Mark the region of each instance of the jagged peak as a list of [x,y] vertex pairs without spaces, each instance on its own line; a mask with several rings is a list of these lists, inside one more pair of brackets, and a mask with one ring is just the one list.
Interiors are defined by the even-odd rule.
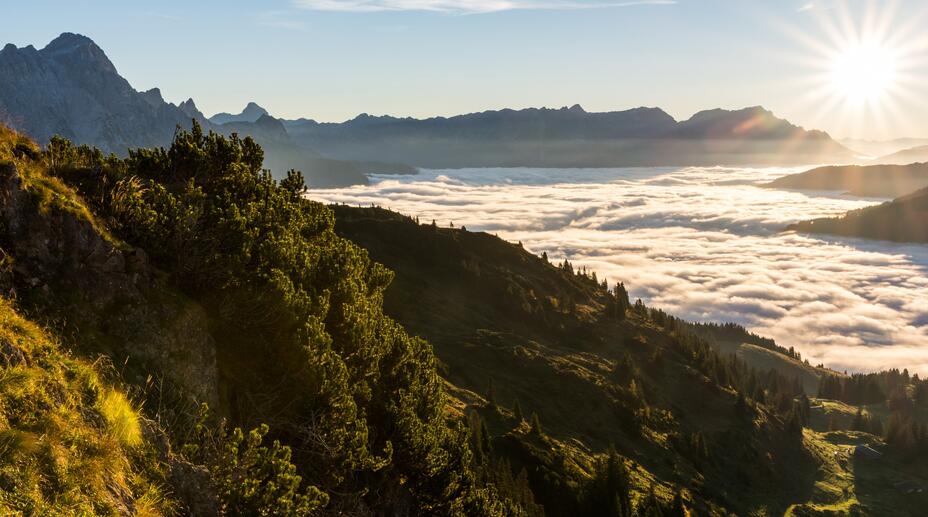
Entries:
[[190,112],[199,112],[200,108],[197,107],[197,103],[193,101],[192,97],[177,105],[177,107],[183,110]]
[[43,52],[57,52],[69,50],[80,47],[87,46],[97,47],[93,40],[83,35],[69,32],[65,32],[53,40],[43,48]]
[[163,97],[159,87],[155,87],[148,90],[142,93],[148,96],[154,97],[160,100],[163,100]]
[[209,118],[210,120],[215,123],[221,124],[229,122],[256,122],[261,116],[270,114],[266,110],[255,102],[248,102],[244,109],[240,113],[236,114],[225,112],[218,113]]

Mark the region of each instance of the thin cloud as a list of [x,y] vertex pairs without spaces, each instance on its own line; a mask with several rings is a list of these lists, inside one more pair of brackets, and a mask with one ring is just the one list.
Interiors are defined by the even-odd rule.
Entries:
[[392,0],[293,0],[293,5],[299,8],[308,10],[361,13],[411,11],[457,14],[476,14],[515,10],[569,10],[615,8],[649,5],[669,5],[676,4],[677,0],[646,0],[609,2],[570,0]]
[[262,12],[257,15],[257,24],[267,27],[276,28],[299,31],[305,30],[305,24],[300,20],[294,18],[292,13],[288,11],[281,11],[268,11]]

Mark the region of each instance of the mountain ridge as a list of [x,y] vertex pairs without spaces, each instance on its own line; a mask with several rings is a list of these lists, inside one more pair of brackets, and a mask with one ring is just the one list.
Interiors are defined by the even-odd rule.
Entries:
[[611,112],[588,112],[578,105],[556,108],[499,109],[446,117],[417,118],[362,114],[341,123],[319,122],[309,119],[285,120],[284,124],[293,138],[310,146],[324,149],[333,157],[359,160],[382,159],[431,168],[488,167],[568,167],[726,165],[819,163],[833,159],[850,160],[853,154],[823,132],[801,128],[758,106],[735,110],[712,109],[702,111],[683,121],[678,121],[661,109],[643,107]]
[[912,163],[908,165],[891,165],[887,164],[871,165],[859,165],[825,166],[779,178],[762,186],[768,188],[819,190],[828,190],[845,192],[855,196],[893,198],[905,195],[928,186],[928,163]]
[[842,216],[830,218],[819,218],[790,225],[786,230],[820,234],[824,234],[899,242],[920,243],[928,243],[928,187],[881,204],[852,211]]
[[[77,143],[93,145],[104,152],[125,156],[130,149],[161,147],[169,144],[178,128],[190,128],[193,120],[207,131],[212,130],[228,135],[236,131],[242,136],[252,136],[267,148],[269,166],[278,178],[284,177],[289,169],[300,168],[314,186],[325,187],[367,183],[360,166],[344,161],[323,158],[317,152],[274,131],[275,119],[260,121],[268,113],[257,105],[248,105],[245,120],[230,121],[227,125],[210,123],[191,98],[177,105],[167,102],[158,88],[138,92],[123,78],[101,48],[87,36],[64,32],[39,51],[31,46],[21,48],[8,44],[0,52],[0,121],[27,134],[45,145],[56,134]],[[383,164],[385,170],[390,170],[391,164]]]
[[[363,114],[341,123],[319,123],[308,119],[280,120],[289,137],[264,141],[275,174],[281,179],[289,168],[301,168],[312,185],[322,187],[365,183],[367,173],[412,173],[415,167],[575,167],[740,165],[819,163],[852,154],[823,132],[801,128],[758,106],[736,110],[704,110],[681,122],[657,107],[595,113],[577,104],[556,109],[538,108],[492,110],[449,117],[419,119]],[[269,112],[252,101],[238,114],[221,113],[207,119],[191,98],[177,105],[166,102],[157,88],[138,93],[118,72],[101,48],[86,36],[66,32],[43,48],[6,46],[0,53],[0,119],[45,143],[56,133],[76,142],[96,145],[106,152],[124,154],[131,148],[166,146],[178,126],[186,129],[194,119],[207,130],[257,136],[263,131],[255,124]],[[314,160],[324,150],[323,162]]]

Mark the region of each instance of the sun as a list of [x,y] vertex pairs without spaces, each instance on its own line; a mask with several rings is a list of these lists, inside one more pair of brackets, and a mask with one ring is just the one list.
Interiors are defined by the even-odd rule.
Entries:
[[852,44],[838,53],[831,64],[830,77],[835,93],[842,95],[849,101],[855,103],[873,103],[881,101],[894,88],[898,73],[896,53],[890,48],[875,42],[862,42]]
[[924,29],[928,24],[928,1],[902,3],[908,0],[831,0],[811,2],[804,8],[781,19],[772,16],[773,22],[789,37],[790,43],[771,52],[788,66],[781,83],[790,96],[793,109],[805,113],[807,124],[817,127],[827,127],[831,132],[845,137],[866,138],[883,138],[920,128],[923,124],[919,116],[928,104],[924,93],[928,78],[928,33]]

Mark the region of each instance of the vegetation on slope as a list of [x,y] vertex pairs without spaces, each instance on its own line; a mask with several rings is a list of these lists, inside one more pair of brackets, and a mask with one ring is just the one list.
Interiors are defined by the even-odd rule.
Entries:
[[928,187],[914,193],[877,206],[868,207],[852,211],[840,217],[815,219],[792,225],[787,229],[795,231],[902,242],[928,243]]
[[[602,499],[597,490],[608,476],[602,464],[613,445],[628,474],[619,493],[627,493],[632,507],[644,512],[653,492],[668,516],[678,501],[697,513],[822,515],[830,513],[914,515],[926,499],[906,486],[921,486],[927,477],[919,462],[906,460],[918,446],[909,438],[928,435],[910,420],[896,416],[895,434],[910,444],[907,449],[883,430],[877,420],[889,421],[889,407],[917,407],[927,385],[903,372],[886,372],[872,377],[848,376],[809,364],[796,352],[733,325],[690,324],[626,299],[622,285],[608,289],[591,273],[576,271],[567,263],[554,264],[489,235],[427,225],[383,209],[334,206],[338,232],[366,247],[374,258],[395,269],[397,277],[386,293],[385,309],[414,332],[433,342],[445,376],[452,382],[456,411],[480,415],[492,455],[526,472],[530,487],[549,515],[602,515]],[[886,454],[873,461],[854,456],[857,442],[878,448]],[[850,407],[846,419],[828,419],[822,407]],[[864,406],[859,409],[833,399],[847,399]],[[925,423],[918,409],[910,418]],[[533,433],[537,421],[543,433]]]
[[[38,157],[51,176],[66,183],[127,247],[146,250],[151,262],[166,274],[168,283],[203,309],[217,358],[219,398],[216,417],[228,418],[233,425],[252,427],[290,447],[284,458],[269,448],[269,461],[293,461],[296,471],[280,470],[280,476],[300,476],[313,512],[518,513],[520,505],[497,495],[497,489],[479,481],[464,426],[446,420],[444,395],[428,343],[410,336],[381,311],[382,293],[392,274],[367,258],[365,251],[334,234],[332,212],[318,204],[302,199],[303,179],[296,171],[278,184],[262,169],[263,151],[252,140],[202,133],[196,125],[192,132],[178,134],[171,148],[132,151],[126,160],[102,156],[98,151],[60,141]],[[251,443],[249,433],[221,433],[225,441]],[[226,461],[220,446],[217,453],[194,457],[200,462]],[[222,470],[209,469],[222,480]],[[194,420],[189,412],[179,420]]]
[[[81,487],[93,477],[53,482],[59,471],[41,471],[21,485],[0,486],[0,501],[20,511],[59,500],[55,494],[29,499],[36,487],[59,486],[71,508],[129,513],[128,505],[158,513],[285,515],[322,514],[612,515],[769,514],[914,508],[912,497],[894,501],[883,477],[892,465],[910,482],[923,474],[903,461],[904,454],[922,454],[925,432],[919,411],[892,416],[921,399],[922,381],[877,379],[882,394],[892,393],[884,441],[873,422],[880,412],[870,380],[829,375],[802,362],[798,354],[734,326],[695,326],[629,299],[623,285],[609,285],[567,263],[555,264],[488,235],[434,227],[379,209],[328,208],[304,199],[302,177],[295,171],[279,184],[261,169],[262,151],[250,140],[203,133],[179,133],[170,149],[139,150],[122,160],[60,140],[45,150],[16,148],[22,138],[8,133],[2,187],[4,271],[0,283],[28,313],[54,326],[78,354],[131,358],[127,368],[107,382],[85,359],[67,359],[87,366],[102,388],[84,399],[84,381],[63,385],[56,400],[3,413],[14,432],[36,433],[29,420],[62,406],[116,445],[109,450],[129,480],[113,499]],[[172,343],[152,337],[161,323],[166,333],[206,334],[187,344],[219,372],[191,385],[189,370],[176,377],[175,393],[134,375],[147,369],[159,377],[184,369]],[[850,422],[855,431],[822,428],[817,411],[827,403],[807,396],[809,381],[800,374],[823,375],[819,397],[871,404]],[[890,452],[875,469],[840,462],[853,438]],[[125,327],[143,329],[133,346],[116,346]],[[64,442],[69,429],[57,424],[42,435],[47,442]],[[61,195],[46,204],[34,189],[46,187]],[[394,276],[336,228],[397,272]],[[213,397],[212,410],[192,408],[203,397]],[[19,368],[16,358],[1,368],[3,377]],[[731,342],[740,342],[736,355],[719,353]],[[55,252],[37,254],[36,238]],[[128,397],[119,378],[135,383]],[[42,364],[42,372],[60,377],[51,365]],[[127,266],[144,248],[147,259]],[[180,308],[192,315],[177,325]],[[16,339],[32,332],[15,326]],[[130,366],[142,354],[145,365]]]
[[0,301],[0,513],[41,515],[58,514],[126,514],[147,515],[171,513],[174,503],[164,489],[166,473],[154,456],[153,448],[143,440],[142,418],[124,392],[107,380],[99,365],[69,355],[45,332],[16,313],[7,301]]
[[[804,500],[808,487],[795,472],[814,470],[812,458],[804,454],[798,429],[804,417],[801,382],[771,370],[754,370],[736,357],[720,355],[713,344],[694,333],[693,326],[638,302],[630,303],[621,283],[608,289],[591,273],[576,270],[568,263],[554,264],[490,235],[418,224],[412,219],[380,209],[334,206],[338,232],[366,247],[375,259],[396,270],[397,277],[386,293],[385,309],[413,332],[428,338],[434,345],[445,376],[459,388],[483,395],[463,404],[465,411],[478,411],[487,425],[495,450],[517,468],[526,468],[534,493],[550,515],[598,514],[586,506],[590,482],[599,474],[595,466],[612,445],[628,463],[630,496],[636,505],[646,503],[653,488],[657,499],[670,507],[679,491],[686,505],[705,513],[725,511],[779,513],[795,500]],[[535,412],[545,432],[542,444],[527,423]],[[756,468],[757,458],[765,458],[764,468]]]

